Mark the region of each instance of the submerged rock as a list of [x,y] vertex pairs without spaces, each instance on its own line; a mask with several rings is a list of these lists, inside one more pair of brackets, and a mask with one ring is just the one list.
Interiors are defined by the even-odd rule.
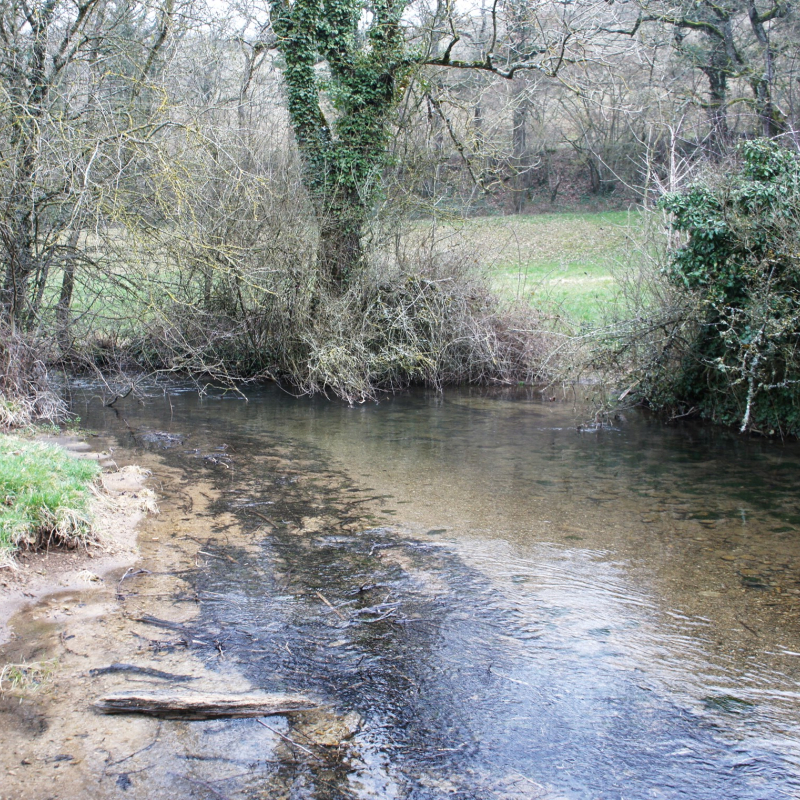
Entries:
[[292,728],[299,741],[316,745],[330,747],[338,746],[356,734],[360,729],[363,723],[361,716],[356,712],[350,712],[342,716],[338,716],[328,711],[323,709],[316,711],[308,712],[299,717]]

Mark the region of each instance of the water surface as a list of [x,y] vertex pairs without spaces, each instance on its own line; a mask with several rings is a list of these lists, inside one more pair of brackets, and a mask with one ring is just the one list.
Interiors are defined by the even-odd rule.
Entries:
[[[635,413],[601,429],[585,425],[586,411],[528,393],[469,391],[413,393],[354,408],[322,400],[295,399],[273,388],[247,392],[248,402],[231,394],[199,396],[174,386],[147,402],[110,410],[89,397],[75,402],[84,424],[115,440],[127,458],[150,458],[174,479],[163,488],[163,518],[143,538],[199,543],[161,615],[175,614],[191,634],[147,648],[148,663],[198,662],[206,679],[275,691],[303,690],[318,696],[352,735],[326,738],[300,719],[202,723],[162,722],[154,744],[120,768],[106,769],[99,784],[132,796],[338,798],[541,798],[561,800],[644,798],[800,798],[798,677],[800,672],[799,446],[751,440],[695,426],[670,427]],[[159,586],[152,570],[126,582],[141,611]]]

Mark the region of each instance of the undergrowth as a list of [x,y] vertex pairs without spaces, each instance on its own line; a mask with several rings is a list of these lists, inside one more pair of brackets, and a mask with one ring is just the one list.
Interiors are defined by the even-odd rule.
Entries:
[[48,357],[42,342],[30,335],[23,335],[11,330],[7,325],[0,323],[0,430],[25,427],[36,421],[59,422],[67,417],[66,404],[50,389],[46,364]]
[[485,275],[460,252],[440,252],[417,245],[411,253],[373,250],[371,263],[344,292],[333,291],[318,279],[313,259],[295,261],[286,270],[240,272],[199,270],[196,283],[187,268],[180,275],[180,282],[168,283],[151,301],[148,322],[104,343],[103,361],[107,364],[129,364],[155,371],[182,372],[229,384],[243,380],[276,379],[300,394],[324,393],[352,403],[375,398],[379,392],[399,390],[413,384],[435,387],[463,383],[513,383],[537,380],[547,342],[530,331],[539,328],[536,312],[522,302],[513,308],[496,297]]
[[[245,380],[276,379],[299,394],[320,392],[356,403],[415,383],[435,387],[459,383],[513,383],[537,380],[547,343],[540,335],[539,315],[521,297],[518,304],[498,298],[467,234],[454,245],[452,233],[434,220],[412,222],[406,206],[380,208],[364,227],[357,265],[350,265],[347,281],[331,286],[326,279],[324,234],[327,224],[303,187],[296,161],[274,142],[258,154],[270,179],[261,179],[259,171],[246,172],[231,190],[209,203],[204,189],[185,199],[194,211],[186,214],[183,203],[158,205],[157,225],[97,228],[92,240],[92,262],[78,269],[70,313],[60,315],[55,305],[59,283],[47,287],[37,323],[43,331],[55,331],[56,351],[63,365],[125,387],[125,372],[175,373],[230,386]],[[210,183],[227,180],[225,170],[198,153]],[[107,402],[125,394],[109,388]]]
[[794,150],[771,140],[745,141],[724,165],[707,165],[681,191],[665,193],[657,208],[643,216],[642,235],[631,269],[617,276],[622,294],[608,325],[589,333],[577,348],[580,367],[618,389],[617,401],[647,405],[671,419],[699,417],[746,432],[783,436],[800,436],[800,266],[798,240],[800,225],[800,160]]
[[695,334],[668,386],[653,394],[654,402],[696,409],[703,417],[747,431],[800,435],[800,195],[800,159],[797,152],[772,140],[744,141],[738,149],[738,159],[723,175],[713,174],[690,185],[685,191],[665,196],[660,203],[672,214],[672,227],[687,236],[685,245],[673,252],[665,274],[671,283],[697,299],[699,310]]

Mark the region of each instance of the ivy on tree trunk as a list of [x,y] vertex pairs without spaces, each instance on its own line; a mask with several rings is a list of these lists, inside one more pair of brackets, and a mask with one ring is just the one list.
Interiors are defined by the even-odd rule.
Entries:
[[289,113],[303,162],[304,183],[311,196],[318,217],[320,238],[318,261],[320,278],[333,290],[343,290],[360,270],[363,261],[362,240],[364,226],[379,191],[381,174],[387,162],[392,117],[400,93],[413,65],[400,22],[408,0],[378,0],[367,5],[361,0],[270,0],[273,28],[283,60]]

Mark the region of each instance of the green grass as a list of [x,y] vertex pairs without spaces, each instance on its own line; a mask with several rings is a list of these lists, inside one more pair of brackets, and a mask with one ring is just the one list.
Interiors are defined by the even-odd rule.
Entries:
[[639,214],[624,212],[568,213],[468,220],[460,235],[474,247],[480,261],[489,271],[495,291],[507,300],[521,300],[579,326],[598,324],[616,296],[617,288],[613,273],[614,267],[625,259],[630,236],[638,230],[640,219]]
[[89,513],[90,486],[100,471],[95,462],[69,456],[62,448],[3,434],[0,438],[0,555],[23,544],[34,545],[51,542],[73,545],[86,541],[91,532],[91,521]]

